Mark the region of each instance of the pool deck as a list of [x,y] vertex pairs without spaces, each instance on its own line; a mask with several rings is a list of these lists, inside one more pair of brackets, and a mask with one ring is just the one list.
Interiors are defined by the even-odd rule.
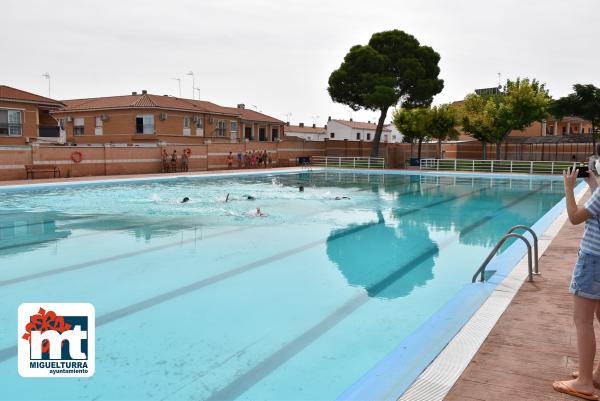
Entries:
[[[572,267],[576,258],[580,239],[583,233],[583,224],[575,227],[568,220],[540,258],[541,276],[536,276],[534,283],[524,283],[479,350],[444,399],[448,401],[471,401],[475,400],[500,401],[574,400],[579,399],[555,392],[552,388],[552,381],[568,379],[571,372],[577,368],[576,337],[572,317],[572,297],[568,291]],[[600,330],[596,321],[596,337],[600,341]],[[588,192],[579,203],[583,203],[589,197]]]

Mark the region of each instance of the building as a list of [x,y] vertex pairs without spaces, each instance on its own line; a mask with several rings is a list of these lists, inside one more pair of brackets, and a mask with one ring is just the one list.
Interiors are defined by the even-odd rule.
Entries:
[[[347,120],[333,119],[329,118],[327,126],[327,139],[332,140],[365,141],[368,142],[374,139],[377,124],[369,122],[358,122],[351,119]],[[389,126],[383,126],[380,143],[397,143],[402,141],[402,135],[396,130],[394,134]]]
[[63,100],[65,107],[51,113],[58,120],[61,133],[69,143],[128,143],[161,142],[186,144],[218,142],[235,143],[245,141],[271,141],[279,139],[279,133],[283,131],[283,122],[267,115],[246,109],[241,103],[238,107],[225,107],[206,101],[155,95],[142,91],[141,93],[133,92],[129,95],[81,99]]
[[50,112],[58,109],[64,106],[61,102],[4,85],[0,85],[0,145],[20,145],[35,141],[58,142],[61,140],[57,120],[53,118]]
[[286,137],[297,137],[303,139],[307,141],[324,141],[327,137],[327,124],[323,127],[317,127],[315,123],[311,126],[305,126],[304,123],[299,123],[299,125],[291,125],[287,123],[284,128],[285,133]]

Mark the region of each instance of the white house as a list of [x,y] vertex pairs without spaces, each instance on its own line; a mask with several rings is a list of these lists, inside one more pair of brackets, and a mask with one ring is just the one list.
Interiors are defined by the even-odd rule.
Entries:
[[301,138],[308,141],[324,141],[327,136],[326,127],[318,127],[314,124],[310,127],[305,126],[304,123],[299,123],[299,126],[291,125],[289,123],[284,126],[284,132],[286,136],[293,136]]
[[[360,122],[349,120],[332,119],[330,118],[327,125],[327,138],[331,140],[335,140],[364,141],[368,142],[374,139],[377,124],[369,122]],[[396,143],[402,141],[402,135],[391,125],[384,125],[381,137],[381,143]]]

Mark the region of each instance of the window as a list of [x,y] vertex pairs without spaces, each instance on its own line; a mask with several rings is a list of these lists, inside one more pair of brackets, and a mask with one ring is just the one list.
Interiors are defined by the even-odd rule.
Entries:
[[136,134],[154,134],[154,115],[137,115],[136,118]]
[[356,134],[356,140],[360,140],[361,138],[361,134],[362,133],[358,132]]
[[233,132],[237,133],[238,129],[238,125],[237,121],[231,121],[231,130],[232,134]]
[[78,136],[84,135],[84,118],[75,118],[74,121],[74,126],[73,135]]
[[22,124],[21,111],[17,110],[0,110],[0,135],[17,136],[22,136]]
[[330,138],[333,138],[331,139],[335,138],[335,133],[333,132],[330,133]]
[[103,121],[101,116],[96,116],[95,119],[95,135],[102,135],[103,133]]
[[183,120],[183,127],[189,129],[190,127],[191,122],[190,121],[190,117],[184,117]]
[[392,140],[395,141],[396,141],[396,135],[392,135]]
[[65,118],[61,118],[57,121],[59,122],[59,127],[61,131],[64,131],[65,129]]
[[216,125],[215,131],[217,136],[225,136],[226,134],[226,121],[222,120],[217,120]]
[[386,133],[384,136],[384,142],[387,142],[388,140],[388,136]]
[[190,117],[186,117],[183,117],[183,132],[182,132],[184,136],[188,136],[191,135],[191,121]]
[[279,129],[277,128],[272,128],[272,141],[277,141],[279,136]]
[[366,136],[367,141],[371,139],[371,134],[369,133],[367,133]]
[[194,120],[196,127],[196,135],[199,136],[203,136],[203,116],[196,116]]

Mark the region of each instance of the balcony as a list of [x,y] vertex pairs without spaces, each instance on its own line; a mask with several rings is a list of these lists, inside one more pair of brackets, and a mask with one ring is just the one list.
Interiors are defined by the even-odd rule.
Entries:
[[59,138],[60,136],[60,130],[59,126],[39,126],[39,137],[42,138]]

